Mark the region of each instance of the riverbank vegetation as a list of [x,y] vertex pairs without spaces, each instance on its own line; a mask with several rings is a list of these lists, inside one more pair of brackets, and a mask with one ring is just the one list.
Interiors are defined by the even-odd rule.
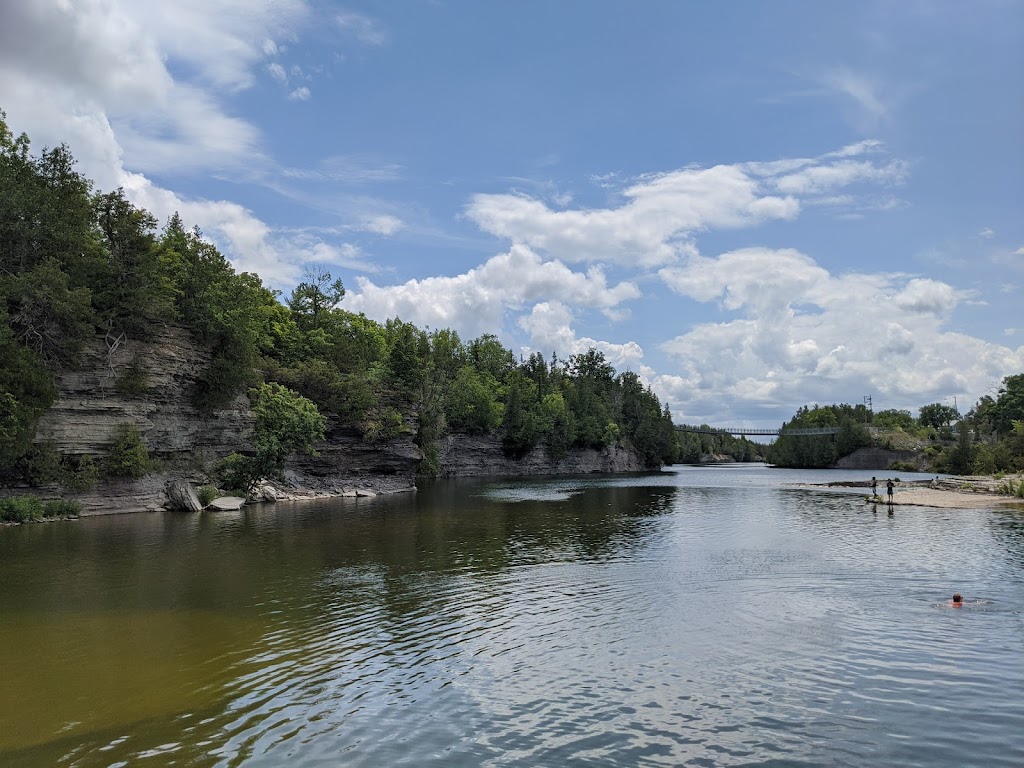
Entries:
[[697,426],[683,425],[678,436],[679,444],[679,462],[690,464],[728,460],[739,462],[748,462],[763,461],[767,446],[755,443],[744,437],[735,437],[731,433],[704,425]]
[[[617,372],[595,348],[563,360],[535,353],[518,358],[492,334],[464,342],[455,331],[422,329],[394,317],[383,324],[343,309],[344,285],[326,271],[314,270],[285,298],[264,286],[256,275],[237,272],[210,242],[175,215],[160,228],[154,216],[130,203],[122,189],[102,193],[76,171],[74,158],[64,145],[33,155],[27,135],[14,136],[0,111],[0,354],[6,363],[0,370],[0,484],[37,486],[55,482],[70,490],[96,482],[97,475],[135,479],[152,470],[151,451],[133,423],[119,429],[107,457],[73,456],[35,444],[37,420],[57,400],[56,374],[80,366],[83,348],[99,337],[112,349],[130,349],[132,342],[152,338],[156,329],[170,323],[185,328],[210,359],[193,387],[192,403],[201,412],[220,410],[248,391],[258,420],[254,447],[220,464],[227,487],[250,487],[258,477],[278,476],[286,456],[323,438],[326,421],[352,426],[371,444],[409,434],[424,453],[423,473],[437,471],[436,439],[453,431],[497,436],[509,456],[520,456],[540,445],[556,460],[574,448],[601,448],[618,442],[634,448],[650,468],[677,461],[680,446],[668,410],[634,372]],[[144,398],[149,384],[145,368],[135,358],[117,370],[116,390],[123,396]]]
[[80,506],[75,502],[68,500],[55,500],[45,501],[35,496],[13,496],[5,498],[0,498],[0,522],[19,523],[47,519],[74,517],[80,512]]
[[840,458],[871,444],[871,438],[867,427],[868,411],[864,405],[836,405],[801,407],[791,420],[783,424],[782,431],[794,429],[834,428],[838,431],[834,434],[788,436],[783,434],[767,448],[766,457],[768,462],[781,467],[822,468],[833,466]]
[[939,403],[922,405],[916,418],[907,410],[890,409],[872,413],[862,405],[804,406],[783,428],[833,427],[838,430],[834,435],[782,436],[767,449],[767,460],[777,466],[814,468],[827,467],[859,448],[869,446],[916,453],[919,460],[895,462],[892,468],[966,475],[997,475],[1024,470],[1024,373],[1005,377],[995,397],[986,395],[964,416],[953,407]]

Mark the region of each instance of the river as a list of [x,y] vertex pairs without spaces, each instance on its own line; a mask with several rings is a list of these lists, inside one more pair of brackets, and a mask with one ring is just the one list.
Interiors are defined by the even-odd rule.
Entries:
[[[0,529],[0,766],[678,766],[1024,766],[1024,511],[867,506],[863,490],[800,488],[790,483],[868,478],[872,472],[805,472],[743,466],[677,467],[652,475],[438,483],[413,495],[268,505],[227,513],[110,516]],[[965,608],[946,605],[954,590],[965,594]]]

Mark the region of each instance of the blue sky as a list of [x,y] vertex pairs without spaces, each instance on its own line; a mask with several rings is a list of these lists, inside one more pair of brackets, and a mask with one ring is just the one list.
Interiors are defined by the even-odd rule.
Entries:
[[875,408],[912,408],[929,402],[972,403],[1024,368],[1024,6],[1019,2],[516,2],[314,2],[310,0],[36,0],[0,10],[0,103],[13,130],[28,132],[37,147],[65,141],[101,190],[120,186],[163,221],[176,210],[203,230],[235,264],[287,292],[311,265],[329,269],[349,290],[343,306],[381,320],[394,315],[431,327],[454,327],[466,339],[493,332],[514,350],[566,356],[596,345],[618,368],[640,372],[682,422],[774,427],[804,403],[857,402],[871,394]]

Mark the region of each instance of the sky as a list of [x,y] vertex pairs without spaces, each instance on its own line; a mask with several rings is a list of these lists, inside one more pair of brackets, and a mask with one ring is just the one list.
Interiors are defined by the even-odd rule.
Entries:
[[12,131],[28,133],[36,150],[65,142],[99,191],[121,188],[163,223],[175,211],[217,245],[239,271],[254,272],[284,296],[312,270],[327,270],[348,289],[341,307],[381,321],[394,316],[429,328],[455,328],[465,341],[490,332],[517,353],[570,356],[597,347],[618,370],[636,371],[671,408],[677,423],[776,428],[804,404],[871,402],[876,411],[938,402],[966,409],[1024,366],[1024,1],[949,2],[738,2],[565,0],[332,2],[309,0],[34,0],[0,4],[0,103]]

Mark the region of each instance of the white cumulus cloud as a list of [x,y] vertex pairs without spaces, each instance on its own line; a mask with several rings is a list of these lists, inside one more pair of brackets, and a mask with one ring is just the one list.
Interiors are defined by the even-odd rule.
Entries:
[[537,302],[557,300],[592,309],[608,309],[641,296],[638,287],[630,281],[609,285],[602,268],[592,266],[586,273],[574,272],[561,262],[543,259],[531,249],[518,245],[463,274],[450,277],[430,277],[391,286],[378,286],[365,277],[357,279],[357,287],[346,299],[346,307],[353,311],[361,311],[377,319],[399,316],[405,320],[433,327],[453,327],[466,337],[473,337],[502,328],[506,314]]
[[856,195],[838,196],[833,191],[857,184],[889,185],[901,182],[907,173],[907,164],[897,160],[878,162],[862,157],[881,151],[879,142],[865,141],[816,158],[795,158],[762,163],[746,163],[705,168],[688,168],[640,177],[621,190],[622,204],[616,207],[598,208],[553,209],[541,199],[521,194],[482,194],[472,197],[465,214],[486,232],[535,248],[566,262],[592,261],[629,266],[647,267],[668,265],[693,252],[692,239],[703,230],[750,227],[767,221],[797,218],[803,202],[836,205],[857,204]]
[[654,377],[655,388],[665,398],[685,401],[695,410],[723,400],[748,407],[855,401],[868,392],[890,407],[901,407],[950,393],[980,393],[1008,372],[1024,368],[1024,347],[1008,348],[947,330],[949,315],[973,294],[933,279],[880,274],[832,274],[803,253],[786,249],[752,248],[726,253],[714,258],[693,257],[685,267],[662,269],[661,276],[673,291],[701,302],[716,302],[735,316],[720,322],[698,324],[661,345],[683,370],[672,377]]
[[583,353],[592,348],[603,353],[606,360],[619,370],[634,369],[641,365],[644,354],[642,347],[635,342],[616,343],[578,336],[573,326],[574,316],[570,308],[561,302],[538,302],[529,313],[519,318],[517,324],[530,335],[530,343],[525,351],[538,351],[545,355],[555,352],[561,360],[567,360],[570,356]]

